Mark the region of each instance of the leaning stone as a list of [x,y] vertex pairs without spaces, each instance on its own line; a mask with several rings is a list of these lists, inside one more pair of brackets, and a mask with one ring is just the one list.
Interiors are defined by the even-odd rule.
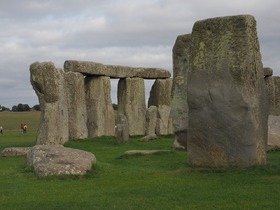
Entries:
[[187,91],[189,111],[188,144],[187,148],[188,152],[189,163],[198,166],[221,166],[228,167],[232,166],[243,167],[266,163],[266,153],[268,112],[262,64],[256,28],[256,22],[253,16],[246,15],[222,17],[199,21],[195,23],[192,32],[192,40],[189,59],[188,84]]
[[268,67],[264,67],[263,69],[264,73],[264,77],[268,77],[273,75],[273,70],[272,69]]
[[144,80],[141,78],[127,78],[125,79],[120,79],[118,85],[118,112],[125,115],[127,119],[129,128],[129,135],[144,135],[145,133],[145,116],[146,112],[145,95]]
[[69,123],[69,140],[78,139],[83,139],[88,137],[87,120],[87,114],[85,96],[84,81],[84,77],[82,74],[75,72],[68,72],[64,74],[65,78],[65,86],[68,105]]
[[276,115],[276,116],[280,115],[280,76],[271,76],[273,77],[269,77],[265,78],[266,88],[267,94],[268,96],[269,112],[270,115]]
[[35,174],[41,177],[57,175],[83,175],[92,168],[92,164],[96,164],[96,158],[92,153],[76,149],[68,148],[61,146],[36,145],[30,149],[30,150],[27,154],[27,159],[25,165],[26,167],[30,166],[34,167]]
[[153,106],[151,105],[156,106],[165,105],[170,106],[171,98],[172,79],[170,78],[168,79],[156,79],[156,80],[153,85],[150,92],[150,96],[148,102],[148,107]]
[[41,114],[38,131],[37,132],[37,144],[54,145],[64,144],[69,139],[68,120],[68,107],[65,89],[64,73],[61,69],[56,69],[53,63],[49,62],[45,62],[41,63],[37,62],[30,65],[30,79],[34,90],[38,97],[40,105],[41,110]]
[[183,147],[187,147],[187,139],[188,117],[187,91],[186,93],[187,86],[187,74],[189,70],[188,63],[188,59],[190,51],[191,38],[191,34],[186,34],[182,35],[179,35],[177,38],[173,48],[173,79],[171,99],[171,114],[173,121],[173,128],[175,136],[176,142],[173,144],[179,144]]
[[156,131],[157,117],[157,107],[155,106],[151,106],[147,109],[146,114],[146,124],[145,135],[154,135]]
[[93,77],[86,77],[85,82],[86,99],[88,120],[87,123],[89,137],[104,136],[115,136],[115,120],[114,111],[112,106],[111,95],[111,91],[110,78],[103,76],[95,76]]
[[0,154],[0,156],[6,156],[4,157],[15,156],[25,156],[28,152],[30,149],[30,147],[9,147],[4,149],[3,149]]
[[166,70],[157,68],[139,68],[124,66],[104,65],[100,63],[93,62],[87,61],[81,61],[67,60],[64,64],[64,70],[67,72],[71,71],[78,72],[88,76],[92,75],[97,76],[106,76],[114,78],[121,78],[136,77],[148,79],[166,78],[170,78],[171,76],[170,72]]
[[155,134],[150,134],[148,135],[147,135],[143,137],[140,139],[138,140],[144,142],[153,140],[157,139],[157,135]]

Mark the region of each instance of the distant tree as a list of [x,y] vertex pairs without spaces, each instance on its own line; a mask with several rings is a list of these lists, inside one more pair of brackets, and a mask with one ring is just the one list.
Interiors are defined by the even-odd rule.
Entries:
[[15,112],[30,111],[31,109],[29,105],[28,104],[24,104],[20,103],[18,105],[14,105],[12,108],[12,111]]
[[2,111],[9,111],[10,109],[4,106],[0,107],[2,108]]
[[17,112],[18,110],[18,106],[16,105],[15,104],[12,108],[13,113],[14,112]]
[[17,111],[20,111],[18,112],[23,111],[24,111],[24,105],[20,103],[17,105]]
[[23,111],[30,111],[31,109],[29,105],[27,104],[23,104]]
[[35,104],[32,108],[37,111],[40,111],[40,105],[38,103],[36,106]]
[[118,105],[113,103],[112,105],[114,110],[118,110]]

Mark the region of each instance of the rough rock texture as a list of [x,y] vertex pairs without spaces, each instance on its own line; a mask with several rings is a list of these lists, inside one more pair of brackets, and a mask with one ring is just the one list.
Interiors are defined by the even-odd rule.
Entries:
[[157,119],[156,130],[156,134],[159,135],[166,135],[171,134],[173,133],[173,129],[172,120],[170,115],[171,107],[169,106],[164,105],[160,105],[157,110],[158,110]]
[[68,148],[61,146],[36,145],[30,149],[30,150],[27,154],[27,159],[25,165],[26,167],[33,166],[36,174],[41,177],[47,176],[58,175],[84,175],[87,171],[91,169],[92,165],[96,163],[96,158],[92,153],[76,149]]
[[74,72],[68,72],[64,74],[65,78],[65,86],[68,105],[69,123],[69,138],[70,140],[75,139],[83,139],[88,137],[87,120],[87,114],[85,96],[84,81],[84,77],[82,74]]
[[145,133],[145,116],[146,112],[145,97],[144,80],[141,78],[127,78],[125,79],[120,79],[118,85],[118,110],[120,114],[124,114],[126,117],[128,122],[129,130],[129,135],[144,135]]
[[280,147],[280,116],[269,115],[268,122],[268,147],[271,148]]
[[268,67],[264,67],[263,69],[264,73],[264,77],[268,77],[273,75],[273,70],[272,69]]
[[273,77],[269,77],[265,78],[266,87],[268,98],[269,110],[269,114],[274,115],[280,115],[280,76],[271,76]]
[[156,79],[152,87],[150,92],[150,96],[148,102],[148,107],[153,106],[167,105],[170,106],[171,98],[172,80],[171,78],[167,79]]
[[119,144],[123,142],[123,141],[127,141],[129,139],[129,135],[128,124],[126,116],[123,114],[119,114],[117,120],[117,124],[115,130],[116,143]]
[[29,152],[30,148],[31,147],[9,147],[4,149],[3,149],[0,154],[0,156],[6,156],[4,157],[15,156],[24,156]]
[[104,65],[100,63],[93,62],[87,61],[81,61],[67,60],[64,64],[64,69],[66,72],[71,71],[79,72],[84,74],[85,75],[89,75],[106,76],[115,78],[119,78],[136,77],[148,79],[166,78],[170,78],[171,76],[170,72],[166,70],[157,68],[138,68],[123,66]]
[[193,28],[192,35],[192,42],[190,51],[187,94],[188,98],[189,113],[188,144],[189,163],[198,166],[247,166],[266,163],[267,125],[267,108],[263,70],[256,29],[256,22],[253,16],[246,15],[214,18],[196,22]]
[[157,135],[155,134],[150,134],[148,135],[147,135],[143,137],[140,139],[138,140],[144,142],[153,140],[157,139]]
[[171,114],[173,121],[173,127],[175,136],[175,140],[174,144],[177,145],[179,144],[186,148],[187,146],[187,139],[188,117],[187,91],[187,84],[188,62],[188,58],[190,49],[191,39],[191,34],[185,34],[177,37],[176,41],[173,48],[173,80],[171,98]]
[[87,77],[85,80],[86,102],[87,106],[87,113],[88,119],[87,124],[89,137],[102,136],[115,136],[115,122],[114,111],[112,106],[111,95],[111,91],[110,78],[103,76],[95,76],[93,77]]
[[146,115],[146,124],[145,135],[151,135],[155,134],[156,130],[157,120],[157,115],[158,115],[157,111],[157,107],[155,106],[149,106],[151,107],[147,108]]
[[170,153],[173,151],[169,150],[129,150],[127,151],[123,154],[128,155],[151,155],[159,153]]
[[45,62],[41,63],[37,62],[30,65],[30,77],[31,83],[39,99],[41,110],[41,114],[39,126],[37,134],[37,144],[56,145],[60,144],[64,144],[68,139],[68,111],[66,95],[64,87],[65,87],[64,74],[63,70],[56,69],[53,63],[49,62]]

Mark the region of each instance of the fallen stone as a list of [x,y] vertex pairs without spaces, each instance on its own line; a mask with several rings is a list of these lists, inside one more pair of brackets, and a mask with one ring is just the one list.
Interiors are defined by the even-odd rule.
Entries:
[[130,150],[128,151],[127,151],[123,154],[126,155],[151,155],[161,153],[170,153],[174,151],[170,150]]
[[68,148],[61,146],[35,145],[37,146],[32,147],[27,154],[27,159],[25,165],[26,167],[33,166],[36,175],[40,176],[39,177],[63,175],[84,175],[87,171],[91,169],[92,165],[96,163],[96,158],[92,153],[76,149]]
[[79,72],[85,75],[106,76],[114,78],[126,78],[131,77],[129,78],[135,77],[147,79],[168,78],[172,77],[171,76],[170,72],[166,70],[158,68],[139,68],[123,66],[105,65],[99,63],[87,61],[81,61],[67,60],[64,64],[64,71],[67,72],[71,71],[78,72]]
[[140,139],[138,140],[144,142],[153,140],[157,139],[157,135],[155,134],[149,134],[151,135],[147,135],[143,137]]
[[0,156],[6,157],[15,156],[24,156],[29,152],[30,148],[31,147],[10,147],[3,149],[0,154]]

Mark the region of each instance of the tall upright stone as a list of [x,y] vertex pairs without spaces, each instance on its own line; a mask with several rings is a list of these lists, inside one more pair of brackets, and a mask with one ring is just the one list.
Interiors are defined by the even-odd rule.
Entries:
[[34,90],[38,97],[41,109],[41,113],[39,125],[37,133],[37,140],[36,144],[43,145],[57,145],[64,144],[68,139],[68,111],[66,95],[64,88],[65,84],[63,71],[55,68],[54,64],[50,62],[45,62],[41,63],[37,62],[30,65],[30,79]]
[[268,113],[262,64],[256,28],[256,22],[253,16],[246,15],[239,16],[221,17],[199,21],[194,24],[192,35],[192,42],[190,52],[187,93],[189,110],[188,147],[190,164],[201,166],[247,166],[266,163],[267,125]]
[[171,114],[173,121],[173,126],[175,137],[175,141],[186,148],[187,146],[187,139],[188,117],[187,91],[187,78],[189,59],[188,60],[189,55],[191,40],[191,34],[186,34],[182,35],[179,35],[176,40],[173,49],[173,80],[171,98]]
[[155,135],[156,133],[157,118],[158,114],[158,110],[156,106],[149,106],[151,107],[147,108],[146,115],[146,126],[145,135]]
[[156,79],[152,87],[150,92],[150,96],[148,102],[148,107],[153,106],[165,105],[170,106],[171,98],[172,80],[173,79],[169,78],[167,79]]
[[118,85],[118,110],[120,114],[124,114],[126,117],[128,122],[129,128],[129,135],[144,135],[145,133],[145,116],[146,112],[145,97],[144,80],[141,78],[126,78],[124,79],[120,79]]
[[265,78],[267,92],[268,98],[269,110],[269,114],[279,116],[280,114],[280,76],[271,76],[273,77],[269,77]]
[[83,139],[88,137],[87,120],[87,114],[85,96],[84,81],[84,77],[82,74],[75,72],[67,72],[63,75],[65,75],[65,86],[67,98],[68,105],[69,123],[69,138],[70,140],[77,139]]
[[110,78],[106,76],[94,76],[92,77],[86,77],[85,82],[86,101],[87,109],[87,114],[88,118],[87,123],[89,137],[104,136],[115,136],[115,121],[114,112],[111,99],[111,91]]

